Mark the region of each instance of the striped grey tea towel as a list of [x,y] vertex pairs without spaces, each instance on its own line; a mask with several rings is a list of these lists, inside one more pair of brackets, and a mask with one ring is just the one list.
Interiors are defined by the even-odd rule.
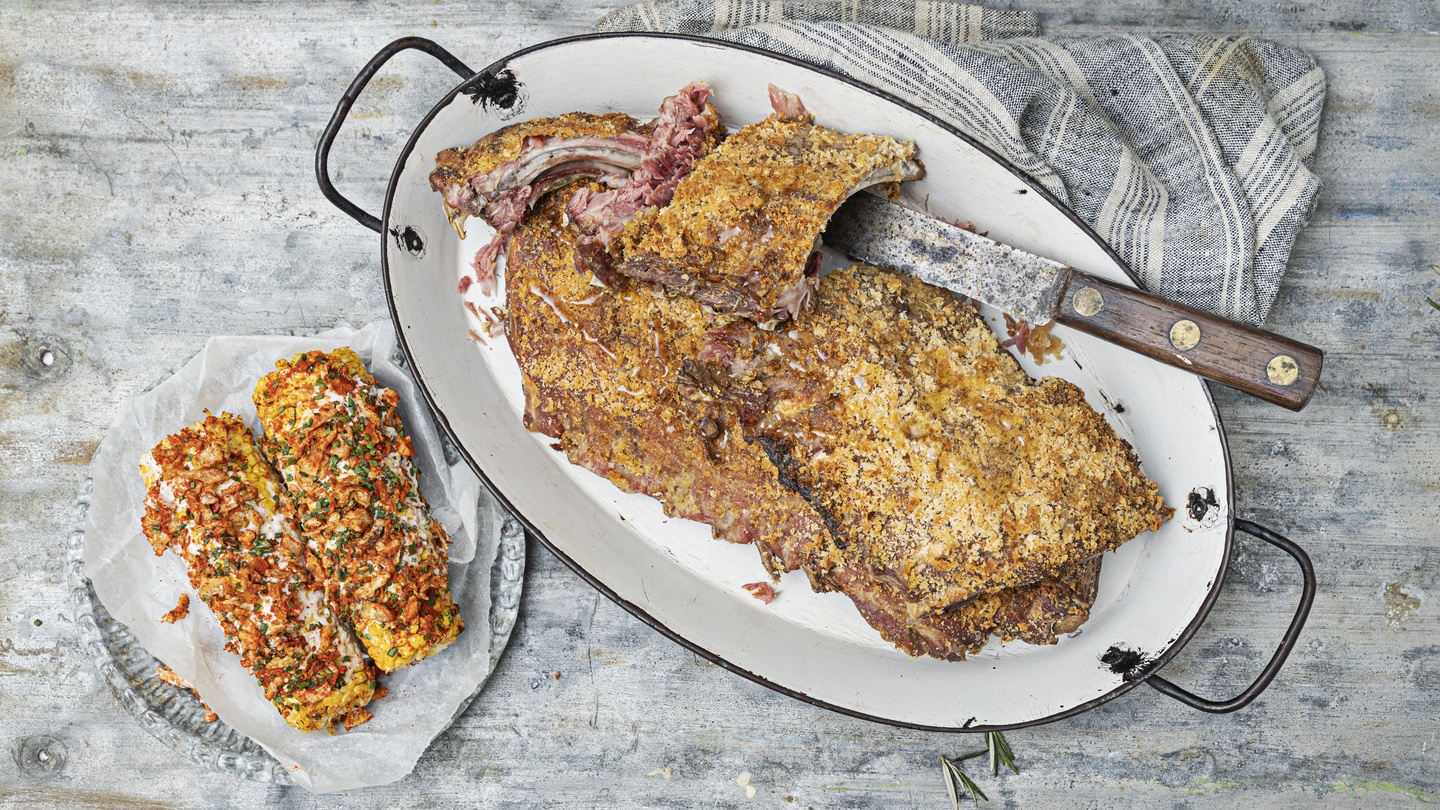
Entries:
[[1153,292],[1235,319],[1259,325],[1275,298],[1294,240],[1311,212],[1320,183],[1311,171],[1325,91],[1324,74],[1308,54],[1276,43],[1244,37],[1161,36],[1146,38],[1125,35],[1039,38],[1036,15],[935,0],[653,0],[610,12],[596,26],[600,31],[659,31],[689,33],[747,44],[799,58],[896,94],[970,134],[1015,164],[1067,204],[1124,258]]

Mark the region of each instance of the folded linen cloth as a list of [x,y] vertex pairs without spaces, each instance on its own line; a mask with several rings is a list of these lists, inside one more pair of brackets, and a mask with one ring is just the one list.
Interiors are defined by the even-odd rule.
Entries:
[[1276,296],[1295,238],[1311,213],[1320,183],[1311,171],[1325,92],[1324,74],[1309,55],[1291,47],[1246,37],[1158,36],[1151,38],[1124,35],[1039,38],[1036,15],[936,0],[654,0],[614,10],[598,22],[598,31],[674,31],[737,42],[799,58],[896,94],[969,134],[1002,155],[1067,204],[1124,258],[1153,292],[1236,320],[1261,324]]

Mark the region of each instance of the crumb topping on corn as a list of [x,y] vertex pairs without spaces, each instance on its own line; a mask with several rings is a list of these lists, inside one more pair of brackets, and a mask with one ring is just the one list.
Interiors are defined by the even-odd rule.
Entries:
[[[233,415],[210,416],[166,438],[139,460],[147,491],[143,530],[158,556],[170,549],[184,559],[192,586],[216,616],[227,638],[226,649],[236,653],[289,725],[303,731],[330,729],[341,721],[349,728],[370,717],[362,707],[375,695],[377,675],[349,630],[340,624],[311,575],[303,543],[288,517],[293,507],[274,470],[260,456],[250,430]],[[173,613],[183,614],[188,598]]]
[[398,394],[377,384],[353,350],[341,348],[329,353],[307,352],[276,364],[278,370],[261,379],[253,395],[265,432],[261,445],[282,475],[284,486],[296,501],[301,529],[325,573],[327,596],[353,628],[380,670],[387,672],[412,665],[451,644],[464,627],[448,588],[447,533],[431,516],[419,489],[412,440],[406,435],[398,413]]

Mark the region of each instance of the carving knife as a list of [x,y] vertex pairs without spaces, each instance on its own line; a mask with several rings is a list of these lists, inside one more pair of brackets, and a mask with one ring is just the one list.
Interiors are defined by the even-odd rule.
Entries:
[[1035,326],[1055,321],[1291,410],[1303,409],[1317,387],[1324,353],[1314,347],[1087,274],[1056,261],[1029,254],[868,193],[852,196],[830,221],[823,236],[824,244],[859,260],[909,273],[924,281],[982,301]]

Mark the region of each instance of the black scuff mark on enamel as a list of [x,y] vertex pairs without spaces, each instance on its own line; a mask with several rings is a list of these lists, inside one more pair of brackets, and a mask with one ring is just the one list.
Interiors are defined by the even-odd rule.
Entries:
[[471,79],[467,88],[461,92],[471,98],[472,103],[480,105],[484,109],[494,109],[508,112],[513,115],[521,112],[525,106],[524,87],[510,68],[504,67],[492,71],[488,70],[477,74]]
[[1130,649],[1125,645],[1117,644],[1111,646],[1100,658],[1100,663],[1111,672],[1121,676],[1127,683],[1142,679],[1149,674],[1155,662],[1153,658],[1147,657],[1143,651]]
[[1118,645],[1112,645],[1101,657],[1101,663],[1105,665],[1115,674],[1124,674],[1144,660],[1141,652],[1123,648]]
[[1202,520],[1211,508],[1219,505],[1212,488],[1198,487],[1188,495],[1186,509],[1191,519],[1198,521]]
[[423,235],[413,226],[406,226],[403,230],[397,227],[391,228],[389,232],[398,248],[405,251],[414,258],[421,258],[425,253],[425,241]]
[[969,729],[977,721],[977,717],[972,716],[962,725],[962,729]]

